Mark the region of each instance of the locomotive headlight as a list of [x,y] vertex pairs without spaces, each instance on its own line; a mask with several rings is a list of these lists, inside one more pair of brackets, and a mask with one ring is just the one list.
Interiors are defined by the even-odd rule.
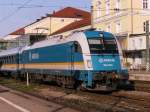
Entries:
[[88,68],[92,68],[92,64],[91,60],[87,60],[87,66]]

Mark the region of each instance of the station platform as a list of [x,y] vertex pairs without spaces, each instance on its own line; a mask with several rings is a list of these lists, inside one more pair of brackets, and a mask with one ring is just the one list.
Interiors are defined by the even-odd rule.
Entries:
[[142,71],[133,71],[129,72],[129,80],[133,80],[134,82],[134,80],[141,81],[150,81],[150,72]]

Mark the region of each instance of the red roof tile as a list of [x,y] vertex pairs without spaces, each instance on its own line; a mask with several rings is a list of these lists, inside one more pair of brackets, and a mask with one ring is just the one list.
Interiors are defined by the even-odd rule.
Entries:
[[59,11],[55,12],[49,16],[56,17],[72,18],[89,18],[90,17],[90,13],[86,11],[78,9],[71,7],[67,7]]
[[43,18],[38,19],[34,22],[30,24],[29,24],[26,26],[24,27],[26,27],[38,22],[43,19],[47,17],[52,17],[67,18],[90,18],[91,16],[90,12],[89,12],[75,8],[71,7],[67,7],[63,9],[55,12],[52,13],[54,14],[46,14],[46,17],[41,17]]
[[21,28],[9,34],[10,35],[21,35],[25,34],[25,29],[23,28]]
[[91,25],[91,18],[88,18],[78,21],[72,23],[64,27],[59,30],[58,30],[55,32],[50,35],[53,35],[60,34],[61,33],[73,30],[79,28],[84,27],[90,25]]
[[[70,24],[70,26],[69,25],[61,29],[60,28],[60,32],[62,30],[69,30],[74,29],[80,27],[81,24],[81,28],[83,26],[87,26],[85,25],[90,23],[88,18],[90,18],[90,16],[91,16],[89,12],[82,10],[71,7],[67,7],[63,9],[55,12],[56,13],[50,14],[49,14],[45,17],[40,18],[42,19],[38,19],[38,21],[36,21],[26,26],[25,27],[29,26],[39,21],[40,20],[45,18],[49,16],[53,17],[68,18],[86,18],[86,20],[83,20],[75,22]],[[21,35],[25,34],[25,29],[23,28],[21,28],[9,34],[10,35]],[[71,28],[69,27],[72,26],[74,27]]]

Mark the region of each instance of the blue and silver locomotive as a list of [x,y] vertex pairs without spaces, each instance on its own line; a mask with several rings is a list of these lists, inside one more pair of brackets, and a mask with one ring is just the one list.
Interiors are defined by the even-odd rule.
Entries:
[[115,89],[121,83],[126,83],[128,80],[128,70],[123,67],[122,62],[122,55],[120,47],[115,36],[108,32],[91,30],[82,31],[76,32],[66,37],[48,37],[46,40],[35,43],[32,45],[13,49],[4,51],[0,53],[0,70],[3,72],[14,73],[19,71],[19,75],[22,76],[27,73],[31,74],[31,78],[38,79],[53,81],[57,82],[57,84],[64,86],[68,86],[78,88],[78,89],[83,88],[94,90],[108,89],[109,90]]

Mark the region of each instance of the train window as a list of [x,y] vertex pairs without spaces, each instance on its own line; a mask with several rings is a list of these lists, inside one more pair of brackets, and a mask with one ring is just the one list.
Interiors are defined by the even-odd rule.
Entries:
[[16,56],[13,56],[13,62],[16,63]]
[[6,63],[10,62],[9,61],[9,57],[7,55],[6,59]]
[[11,63],[13,63],[13,56],[11,56]]
[[7,57],[5,57],[5,65],[7,62]]
[[3,59],[5,64],[5,57]]
[[3,63],[3,58],[1,58],[1,62]]
[[98,54],[102,52],[103,49],[104,51],[104,48],[103,39],[97,38],[91,38],[93,39],[88,39],[88,41],[91,53],[97,53],[95,54],[99,53]]
[[15,54],[13,57],[13,63],[15,63]]
[[10,62],[9,61],[9,57],[7,55],[6,59],[6,63]]
[[7,65],[7,57],[5,57],[5,62]]
[[104,42],[105,48],[105,52],[108,53],[118,53],[118,51],[117,44],[115,39],[105,39]]
[[13,57],[13,61],[15,64],[16,60],[15,56],[13,56]]
[[113,38],[110,39],[106,38],[91,38],[93,39],[88,39],[89,46],[90,48],[90,52],[95,54],[104,53],[118,53],[117,44],[115,39]]
[[11,62],[10,61],[10,56],[7,56],[7,63]]
[[3,58],[4,60],[4,64],[5,62],[5,57]]
[[4,64],[4,56],[2,59],[2,60]]
[[74,45],[75,52],[83,53],[82,52],[82,50],[80,44],[77,42],[75,42]]
[[7,57],[5,57],[5,64],[7,64]]
[[89,44],[99,44],[97,45],[103,44],[102,39],[88,39]]
[[12,57],[12,63],[14,63],[14,54]]
[[4,64],[5,62],[5,57],[3,58],[4,60]]
[[9,63],[9,56],[7,56],[6,59],[6,63]]
[[9,63],[11,63],[11,56],[9,56]]
[[11,61],[11,56],[8,56],[8,63],[12,62]]

